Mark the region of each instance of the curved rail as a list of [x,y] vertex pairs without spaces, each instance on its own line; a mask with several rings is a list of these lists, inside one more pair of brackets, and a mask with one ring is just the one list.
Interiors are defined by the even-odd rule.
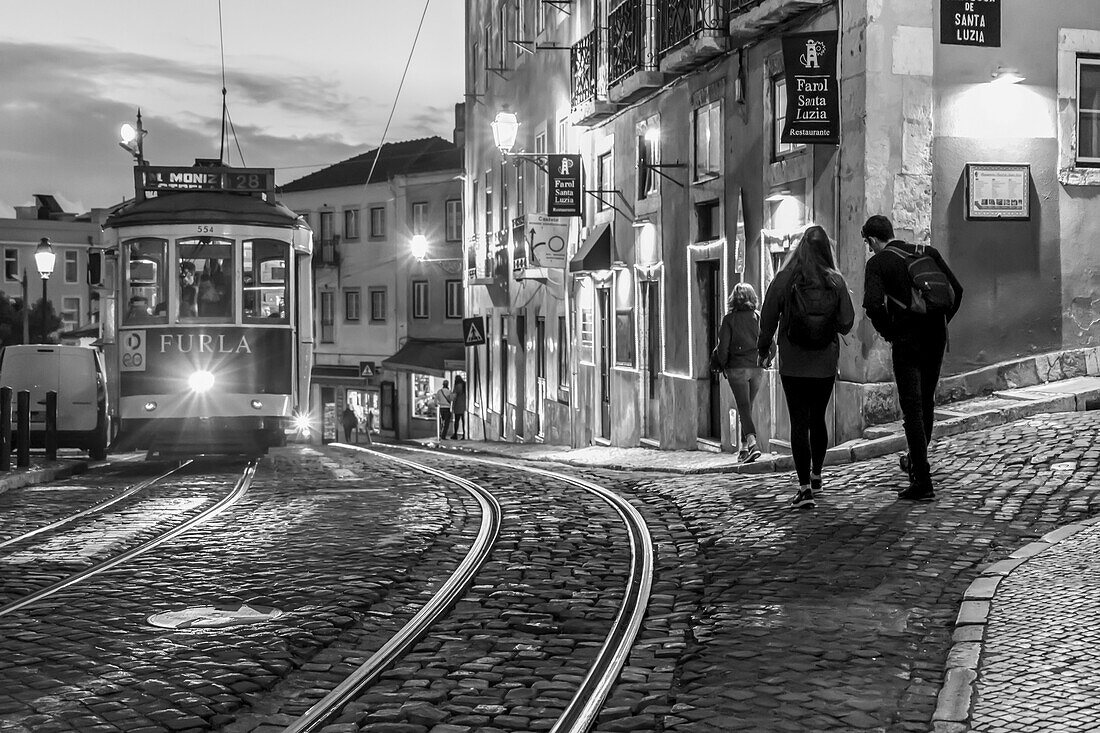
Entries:
[[627,658],[643,622],[652,586],[654,562],[653,542],[644,519],[635,507],[615,492],[583,479],[549,470],[460,454],[401,446],[401,450],[459,457],[469,461],[523,471],[563,481],[595,494],[609,504],[622,517],[630,538],[631,568],[622,605],[601,648],[577,691],[552,729],[550,733],[584,733],[590,729]]
[[499,533],[501,513],[498,501],[490,492],[470,481],[441,470],[374,450],[347,445],[360,452],[372,454],[419,470],[460,486],[472,495],[481,506],[482,522],[478,534],[466,556],[436,594],[387,642],[334,689],[285,729],[283,733],[304,733],[318,730],[362,689],[371,684],[397,659],[406,653],[448,609],[460,596],[488,557]]
[[0,542],[0,549],[21,542],[42,533],[57,529],[73,522],[83,517],[103,510],[121,501],[167,477],[192,463],[194,459],[190,459],[181,463],[163,474],[142,481],[117,496],[76,513],[7,540]]
[[221,513],[239,501],[245,494],[250,486],[257,468],[257,461],[251,461],[246,467],[232,490],[211,507],[161,535],[123,553],[6,605],[0,608],[0,617],[14,612],[147,552],[184,533]]

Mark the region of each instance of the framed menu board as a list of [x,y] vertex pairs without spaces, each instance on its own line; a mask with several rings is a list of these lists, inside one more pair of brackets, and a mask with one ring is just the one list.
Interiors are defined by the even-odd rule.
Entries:
[[1030,166],[1026,164],[968,163],[966,167],[967,188],[967,220],[1030,220]]

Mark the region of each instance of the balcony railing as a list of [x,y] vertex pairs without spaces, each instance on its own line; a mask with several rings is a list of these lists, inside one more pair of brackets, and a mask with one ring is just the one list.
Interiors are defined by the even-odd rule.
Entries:
[[598,72],[599,30],[595,29],[573,45],[570,53],[571,69],[571,98],[572,106],[575,110],[581,105],[596,99],[598,86]]
[[614,85],[627,76],[645,67],[645,34],[646,6],[650,0],[627,0],[608,14],[608,42],[609,84]]
[[661,0],[658,4],[658,21],[657,25],[658,53],[661,57],[687,43],[705,31],[722,31],[726,29],[729,17],[729,7],[731,2],[746,8],[759,4],[759,0]]

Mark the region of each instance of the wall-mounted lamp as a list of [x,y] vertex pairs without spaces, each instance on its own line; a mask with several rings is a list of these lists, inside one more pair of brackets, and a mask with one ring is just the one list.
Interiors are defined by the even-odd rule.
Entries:
[[[639,169],[652,171],[661,177],[683,188],[684,184],[665,173],[661,169],[670,168],[686,168],[686,164],[682,163],[652,163],[648,161],[649,151],[640,151],[638,163]],[[651,126],[646,129],[643,137],[646,142],[654,148],[654,157],[658,157],[657,150],[657,146],[660,140],[660,129],[655,126]]]
[[780,202],[791,197],[791,192],[787,189],[783,189],[778,191],[773,192],[765,198],[765,202],[773,203]]
[[1020,75],[1017,69],[1003,66],[998,66],[991,74],[991,83],[996,84],[1017,84],[1025,80],[1026,77]]
[[419,262],[452,262],[461,261],[462,258],[429,258],[429,243],[427,237],[422,234],[414,234],[410,241],[410,251],[414,258]]
[[545,172],[549,172],[546,166],[546,156],[511,152],[517,138],[520,125],[518,118],[514,113],[507,111],[501,111],[496,116],[494,120],[490,122],[495,145],[500,150],[501,154],[506,160],[510,158],[516,161],[529,161]]

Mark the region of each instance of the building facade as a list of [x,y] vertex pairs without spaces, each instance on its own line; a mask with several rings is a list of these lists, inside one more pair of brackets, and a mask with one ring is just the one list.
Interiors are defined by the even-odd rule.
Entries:
[[[1049,7],[1020,0],[1002,0],[971,14],[947,0],[840,2],[833,0],[467,0],[467,221],[468,315],[483,317],[486,343],[468,352],[474,433],[492,439],[716,449],[731,447],[732,395],[709,373],[708,359],[731,287],[742,280],[762,294],[808,224],[821,224],[836,241],[837,260],[859,306],[867,251],[858,232],[867,215],[887,214],[903,239],[933,244],[944,253],[967,290],[944,365],[945,374],[975,373],[968,390],[1004,387],[1005,373],[989,367],[1026,355],[1047,354],[1060,365],[1100,338],[1100,251],[1092,244],[1100,233],[1100,21],[1093,0],[1068,0]],[[782,141],[788,95],[782,48],[785,34],[837,32],[840,144],[819,146]],[[840,372],[831,412],[834,440],[855,439],[869,425],[897,418],[888,347],[857,309],[856,327],[843,341]],[[548,153],[580,154],[586,188],[583,217],[546,221],[546,173],[540,157]],[[770,371],[756,415],[763,442],[782,451],[788,435],[782,392]],[[513,156],[503,156],[494,145],[490,122],[504,109],[521,121]],[[564,266],[529,268],[532,248],[558,231],[567,244]]]
[[[322,421],[324,439],[336,439],[340,415],[347,404],[359,415],[361,427],[398,439],[436,434],[435,411],[431,396],[444,378],[451,379],[465,369],[461,343],[462,293],[462,147],[435,137],[388,144],[288,183],[279,190],[279,200],[308,220],[315,233],[314,278],[316,311],[314,365],[309,412]],[[427,255],[417,259],[411,248],[414,235],[424,236]]]

